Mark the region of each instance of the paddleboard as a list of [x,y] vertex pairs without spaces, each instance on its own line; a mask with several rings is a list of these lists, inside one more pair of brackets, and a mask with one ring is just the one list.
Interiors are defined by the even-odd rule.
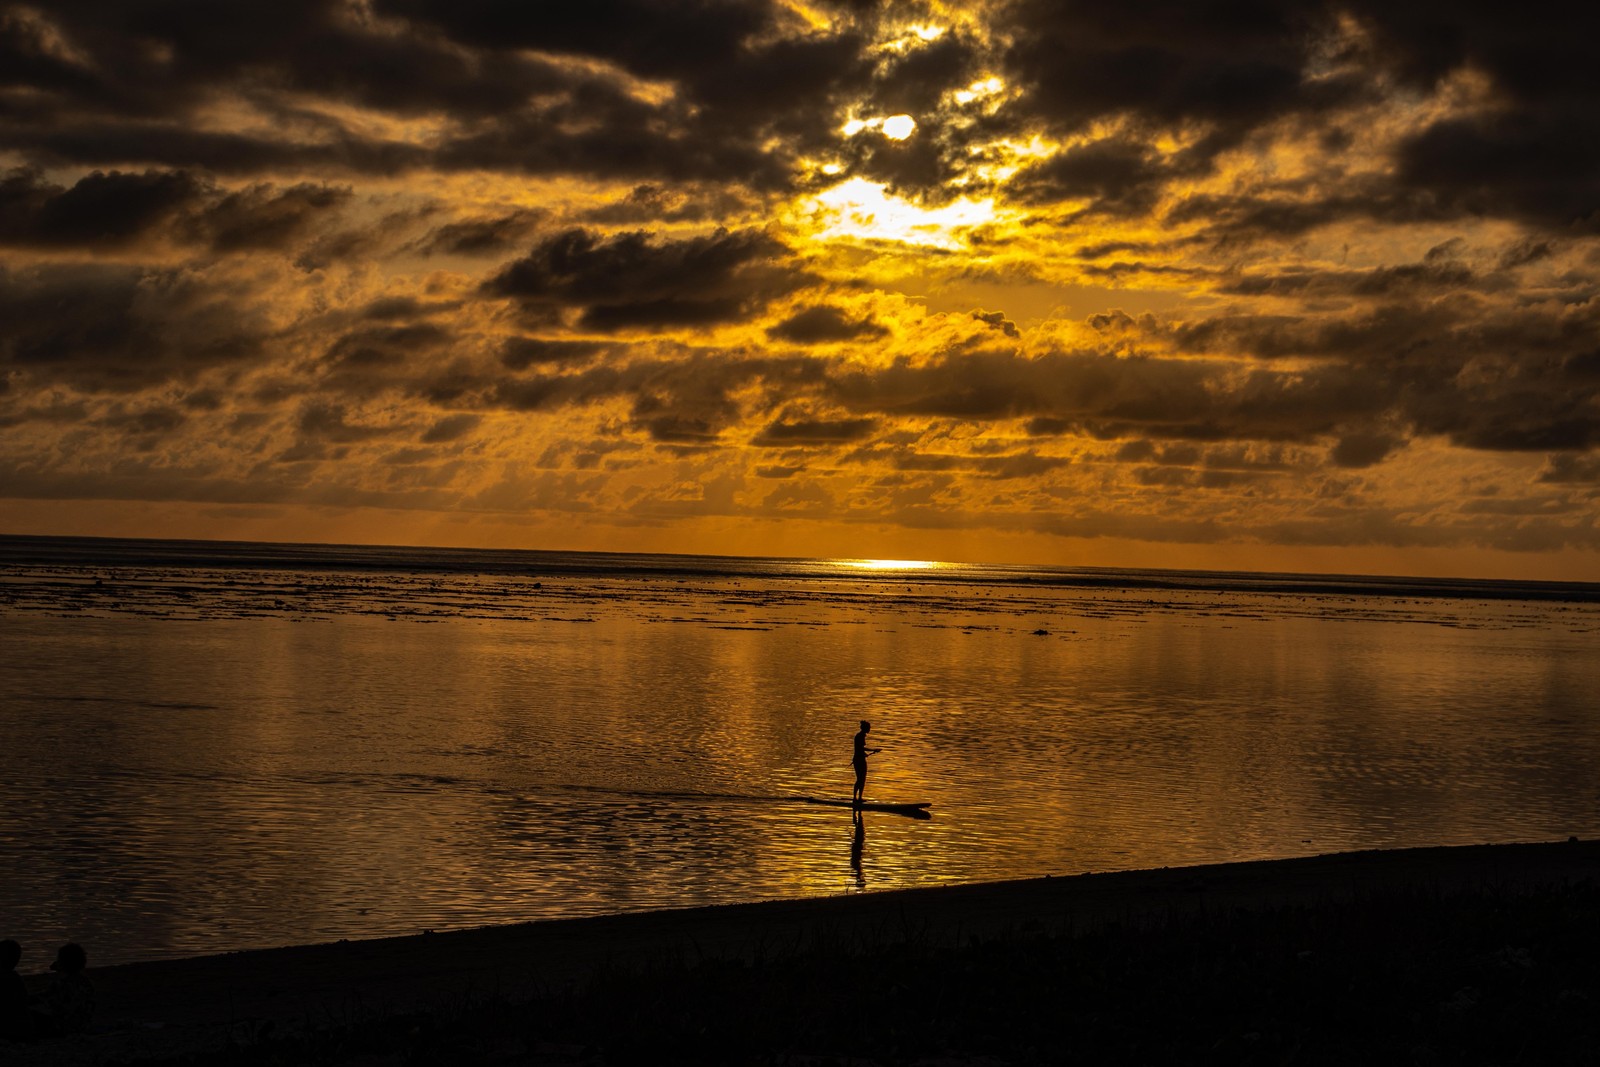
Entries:
[[808,803],[895,814],[920,819],[931,819],[931,813],[927,810],[932,806],[931,802],[900,803],[866,802],[857,803],[847,799],[808,797],[799,798]]

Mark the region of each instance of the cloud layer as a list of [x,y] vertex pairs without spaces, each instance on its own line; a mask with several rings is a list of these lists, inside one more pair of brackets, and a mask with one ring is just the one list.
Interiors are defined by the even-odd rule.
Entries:
[[957,548],[1021,537],[1035,557],[1066,538],[1189,546],[1199,562],[1210,545],[1591,554],[1600,546],[1600,77],[1590,55],[1600,16],[1583,9],[1544,19],[1495,5],[1332,3],[902,5],[617,0],[553,9],[453,0],[65,2],[0,5],[0,490],[14,526],[62,501],[102,502],[107,524],[152,502],[204,517],[381,508],[388,539],[427,539],[440,521],[580,530],[641,549],[783,551],[793,529]]

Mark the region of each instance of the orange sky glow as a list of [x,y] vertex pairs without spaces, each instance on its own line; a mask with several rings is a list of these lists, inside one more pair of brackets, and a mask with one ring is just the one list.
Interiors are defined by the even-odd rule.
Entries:
[[229,5],[169,2],[0,4],[0,532],[1600,580],[1600,87],[1588,29],[1428,4],[1248,5],[1224,21],[1194,5],[725,3],[610,0],[565,11],[457,0],[325,0]]

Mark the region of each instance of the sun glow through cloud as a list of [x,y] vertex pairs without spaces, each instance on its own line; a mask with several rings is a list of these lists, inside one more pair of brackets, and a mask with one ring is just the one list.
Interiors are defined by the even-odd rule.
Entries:
[[959,105],[966,105],[978,100],[999,95],[1005,88],[1004,82],[999,77],[991,76],[969,84],[967,88],[953,92],[950,97]]
[[817,195],[814,210],[820,224],[817,236],[822,239],[847,238],[894,241],[944,249],[956,249],[963,245],[962,231],[995,221],[996,213],[993,199],[975,200],[963,197],[938,208],[924,208],[888,192],[886,185],[859,178],[853,178]]
[[892,116],[868,118],[853,117],[845,122],[839,129],[844,137],[853,137],[866,130],[876,130],[888,139],[898,141],[908,139],[917,130],[917,122],[908,114],[897,114]]

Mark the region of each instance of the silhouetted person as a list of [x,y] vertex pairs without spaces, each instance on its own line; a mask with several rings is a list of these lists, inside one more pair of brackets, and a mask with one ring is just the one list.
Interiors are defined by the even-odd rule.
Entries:
[[81,1033],[88,1029],[94,1013],[94,989],[85,972],[87,959],[84,949],[75,942],[61,946],[50,970],[57,972],[54,981],[39,997],[32,1013],[34,1028],[38,1036],[45,1037]]
[[860,729],[854,737],[854,745],[852,763],[855,773],[855,780],[852,797],[852,802],[858,804],[863,801],[867,772],[867,756],[881,752],[881,749],[866,747],[866,741],[871,725],[869,721],[860,720]]
[[0,942],[0,1039],[23,1040],[31,1036],[32,1029],[28,1011],[26,985],[15,969],[21,957],[21,946],[17,941],[8,939]]

